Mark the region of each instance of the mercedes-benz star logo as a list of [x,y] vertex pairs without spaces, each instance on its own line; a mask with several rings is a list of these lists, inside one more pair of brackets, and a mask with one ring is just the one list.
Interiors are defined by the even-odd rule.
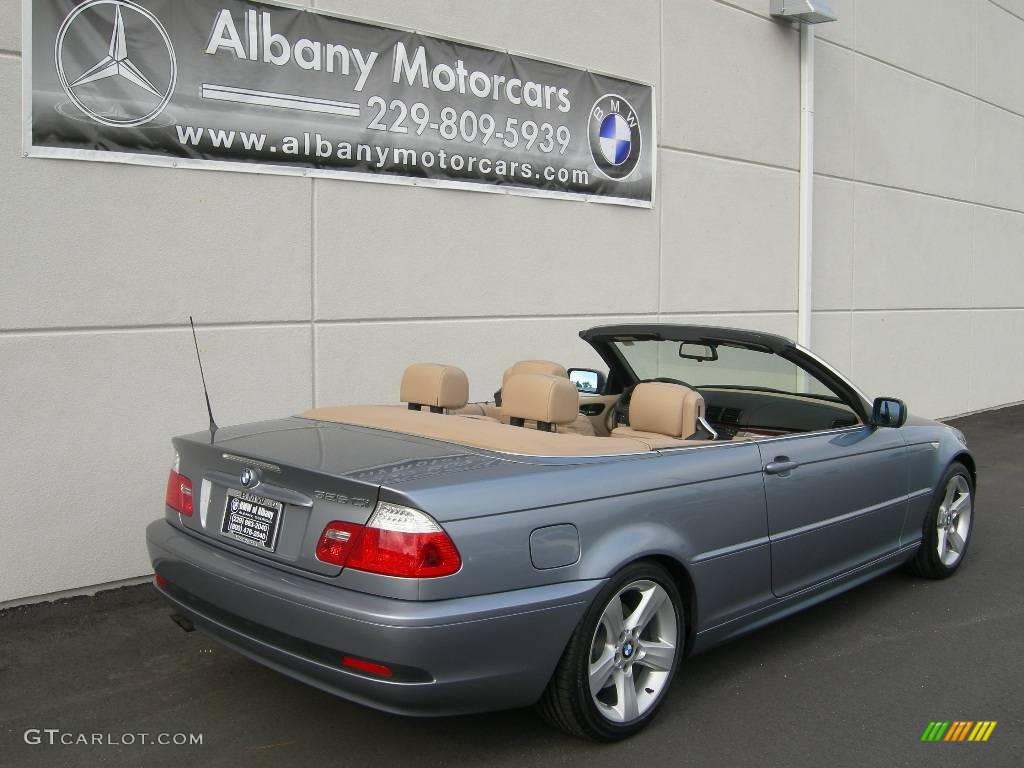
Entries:
[[[129,0],[88,0],[75,8],[65,19],[58,32],[55,47],[55,62],[61,85],[72,102],[91,119],[102,124],[115,127],[133,127],[145,124],[155,118],[168,104],[175,88],[177,71],[175,54],[166,30],[152,12]],[[113,5],[115,9],[114,22],[107,54],[71,81],[65,72],[64,50],[69,31],[84,12],[105,5]],[[149,77],[132,60],[129,53],[125,29],[125,20],[122,8],[140,15],[152,25],[158,33],[166,50],[169,66],[168,73],[152,73]],[[82,86],[113,79],[127,81],[159,101],[152,107],[152,100],[145,97],[143,103],[134,104],[137,115],[115,116],[90,106],[82,96]],[[159,74],[163,75],[167,82],[166,87],[158,88],[152,80]],[[139,45],[137,49],[152,48]]]

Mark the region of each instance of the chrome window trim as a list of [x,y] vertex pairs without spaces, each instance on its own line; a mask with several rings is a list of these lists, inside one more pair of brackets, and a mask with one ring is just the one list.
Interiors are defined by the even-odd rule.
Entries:
[[859,424],[854,426],[815,431],[794,433],[774,436],[766,436],[759,438],[750,438],[738,441],[724,441],[720,443],[689,446],[683,446],[657,449],[657,453],[680,452],[678,451],[728,446],[734,446],[802,438],[845,433],[864,429],[867,425]]
[[863,400],[865,404],[870,405],[873,401],[846,376],[840,372],[832,365],[810,350],[797,343],[795,348],[829,371],[833,376],[843,382]]

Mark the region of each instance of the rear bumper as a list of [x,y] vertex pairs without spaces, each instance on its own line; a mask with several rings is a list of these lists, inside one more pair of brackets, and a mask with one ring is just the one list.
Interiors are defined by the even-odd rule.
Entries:
[[[147,543],[154,570],[171,584],[157,588],[164,599],[199,628],[252,659],[296,679],[358,703],[391,712],[410,715],[452,715],[530,705],[538,699],[576,625],[603,581],[579,581],[489,595],[428,602],[403,601],[356,592],[284,572],[210,546],[160,519],[147,526]],[[392,678],[373,677],[339,666],[344,654],[389,665],[396,672]]]

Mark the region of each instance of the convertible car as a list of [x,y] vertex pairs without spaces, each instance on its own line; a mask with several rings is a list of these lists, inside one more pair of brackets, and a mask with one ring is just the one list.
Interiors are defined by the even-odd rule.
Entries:
[[619,740],[646,726],[662,704],[682,660],[905,564],[925,578],[947,578],[962,565],[970,538],[977,470],[962,433],[944,424],[908,416],[902,400],[867,397],[831,366],[787,339],[765,333],[714,327],[651,324],[595,327],[580,334],[606,364],[607,372],[530,359],[510,365],[492,402],[468,403],[468,377],[455,365],[414,364],[401,377],[401,404],[320,407],[298,416],[176,437],[163,517],[146,528],[156,587],[184,629],[199,628],[263,665],[352,701],[403,715],[447,715],[532,705],[553,725],[596,740]]

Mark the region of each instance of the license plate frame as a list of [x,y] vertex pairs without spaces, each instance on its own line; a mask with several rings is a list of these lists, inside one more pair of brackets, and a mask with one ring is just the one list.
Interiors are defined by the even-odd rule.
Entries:
[[227,489],[221,528],[222,535],[261,551],[271,553],[275,552],[283,518],[284,506],[282,502],[249,492],[235,489]]

